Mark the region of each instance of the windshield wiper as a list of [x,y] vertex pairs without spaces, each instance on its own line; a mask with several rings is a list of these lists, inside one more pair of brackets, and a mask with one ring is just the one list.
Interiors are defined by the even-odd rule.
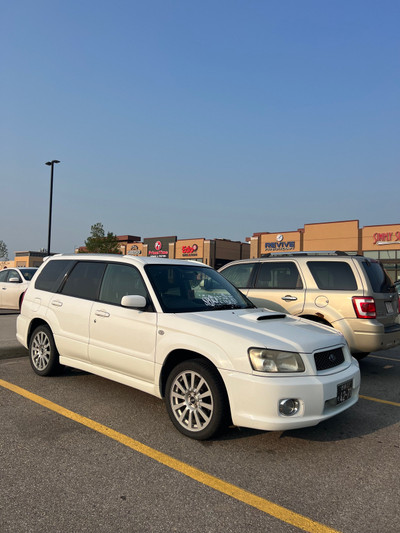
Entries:
[[219,304],[212,306],[212,309],[217,310],[225,310],[236,309],[240,309],[244,308],[240,305],[238,304]]

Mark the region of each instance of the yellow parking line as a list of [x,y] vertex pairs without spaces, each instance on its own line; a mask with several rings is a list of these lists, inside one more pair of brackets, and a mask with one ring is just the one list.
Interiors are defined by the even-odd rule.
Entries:
[[400,363],[400,359],[386,357],[382,356],[374,355],[370,355],[367,357],[371,358],[384,359],[382,360],[392,361]]
[[380,403],[391,405],[398,407],[400,407],[400,403],[384,400],[372,397],[361,395],[359,395],[359,398]]
[[211,488],[257,509],[284,522],[292,525],[304,531],[312,533],[337,533],[339,532],[324,525],[267,500],[204,472],[198,469],[156,450],[110,428],[78,414],[13,384],[0,379],[0,386],[32,401],[104,435],[146,456]]

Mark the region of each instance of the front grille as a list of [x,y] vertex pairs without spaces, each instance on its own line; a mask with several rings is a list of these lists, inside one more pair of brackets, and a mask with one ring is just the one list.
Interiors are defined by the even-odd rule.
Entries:
[[337,349],[328,350],[323,352],[319,352],[314,354],[314,358],[317,370],[318,371],[325,370],[336,367],[344,362],[344,357],[342,348],[335,348]]

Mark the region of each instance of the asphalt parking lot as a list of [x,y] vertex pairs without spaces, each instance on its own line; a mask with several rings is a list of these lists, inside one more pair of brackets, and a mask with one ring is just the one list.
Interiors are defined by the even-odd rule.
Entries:
[[27,353],[15,340],[15,315],[2,312],[0,316],[0,416],[1,492],[0,521],[2,532],[162,532],[292,532],[297,531],[370,533],[399,532],[400,498],[399,462],[400,456],[400,347],[371,355],[361,362],[362,385],[360,402],[350,410],[313,428],[284,432],[264,432],[232,428],[220,438],[207,442],[197,442],[186,438],[174,429],[160,400],[129,388],[86,373],[69,369],[61,377],[41,378],[31,371]]

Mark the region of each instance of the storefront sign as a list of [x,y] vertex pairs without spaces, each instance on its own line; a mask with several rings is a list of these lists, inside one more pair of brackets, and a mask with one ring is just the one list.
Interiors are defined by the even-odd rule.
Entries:
[[186,239],[184,240],[178,240],[176,243],[176,253],[175,257],[178,259],[202,259],[204,251],[204,239],[196,239],[192,240]]
[[396,231],[398,232],[375,233],[373,236],[374,240],[374,244],[379,245],[397,244],[400,243],[400,231]]
[[169,258],[169,243],[176,241],[176,237],[162,237],[156,238],[144,239],[144,244],[148,244],[147,255],[150,257]]
[[283,234],[279,234],[276,238],[276,242],[265,242],[264,244],[265,248],[265,252],[294,250],[295,248],[295,241],[286,241],[285,242]]
[[198,245],[196,244],[192,244],[194,245],[190,245],[182,246],[182,257],[197,257],[198,255]]
[[142,255],[142,248],[137,245],[132,245],[130,249],[128,250],[127,254],[129,255],[138,256]]

